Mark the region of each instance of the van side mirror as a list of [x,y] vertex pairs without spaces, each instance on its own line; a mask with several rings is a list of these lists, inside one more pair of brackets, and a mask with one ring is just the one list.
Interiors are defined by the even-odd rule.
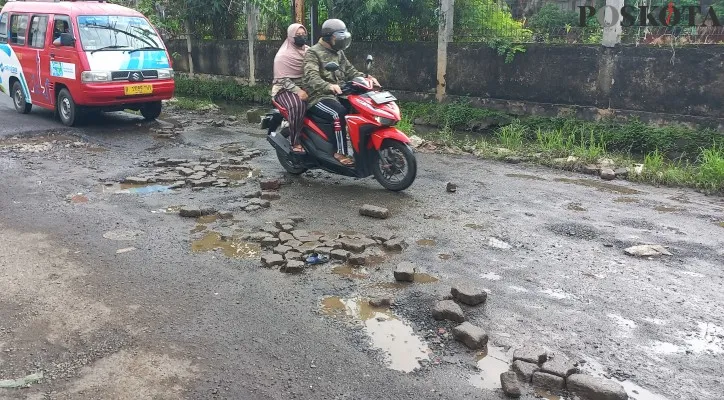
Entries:
[[60,38],[60,45],[63,46],[67,46],[71,47],[75,46],[75,39],[72,34],[73,33],[61,33]]
[[372,65],[373,59],[372,55],[368,55],[366,59],[366,70],[368,73]]
[[326,71],[332,72],[336,71],[339,69],[339,65],[335,62],[328,62],[330,63],[326,63],[324,67]]

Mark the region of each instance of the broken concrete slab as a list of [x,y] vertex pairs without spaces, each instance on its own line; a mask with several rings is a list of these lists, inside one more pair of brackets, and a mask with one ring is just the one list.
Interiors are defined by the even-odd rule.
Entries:
[[377,206],[366,204],[361,207],[359,211],[360,215],[367,216],[380,219],[387,219],[389,216],[389,209]]
[[532,380],[532,375],[540,369],[538,365],[533,363],[527,362],[521,360],[517,360],[513,362],[512,368],[514,372],[518,375],[519,380],[526,383],[530,383]]
[[517,349],[516,348],[513,354],[513,361],[520,360],[528,363],[539,364],[545,363],[548,359],[548,355],[547,351],[543,348],[539,346],[531,344],[527,344]]
[[399,238],[394,238],[389,240],[384,243],[384,247],[389,251],[402,251],[405,245],[405,243],[403,239]]
[[433,307],[432,311],[432,315],[435,320],[448,320],[460,323],[464,322],[466,318],[462,309],[458,304],[451,300],[444,300],[439,302]]
[[386,297],[379,297],[371,299],[369,301],[370,306],[378,308],[385,307],[389,307],[393,302],[394,301],[390,298]]
[[543,363],[540,369],[542,373],[543,372],[551,374],[565,378],[571,375],[579,372],[578,368],[575,363],[571,361],[567,358],[561,354],[557,354],[552,358]]
[[567,377],[567,390],[578,397],[588,400],[628,400],[628,395],[623,386],[611,380],[582,374],[575,374]]
[[305,263],[301,261],[295,260],[288,260],[286,266],[282,267],[282,270],[287,273],[298,273],[303,272],[305,267]]
[[264,254],[261,258],[262,263],[264,267],[282,266],[286,265],[286,262],[282,256],[278,254]]
[[516,373],[512,371],[508,371],[501,373],[500,378],[503,391],[507,396],[513,398],[517,398],[521,396],[521,390],[518,381]]
[[179,213],[180,217],[197,217],[215,214],[218,211],[212,207],[206,206],[202,207],[196,206],[187,206],[180,208]]
[[476,350],[486,348],[488,341],[488,335],[483,329],[474,325],[467,321],[453,328],[452,332],[455,339],[471,349]]
[[451,293],[455,299],[467,305],[476,306],[485,302],[487,298],[487,292],[483,288],[470,285],[466,284],[462,284],[451,287]]
[[532,378],[532,385],[537,388],[546,389],[554,392],[558,392],[562,391],[565,387],[565,379],[561,377],[554,375],[542,372],[534,372]]
[[279,190],[280,186],[281,188],[281,183],[279,179],[266,179],[268,180],[264,180],[260,181],[260,187],[262,191],[274,191]]
[[671,256],[672,254],[667,249],[660,245],[652,245],[648,244],[646,245],[641,245],[629,247],[624,250],[625,254],[636,257],[657,257],[663,255]]
[[394,277],[396,281],[413,282],[414,280],[414,276],[417,268],[414,263],[407,262],[399,263],[394,271]]

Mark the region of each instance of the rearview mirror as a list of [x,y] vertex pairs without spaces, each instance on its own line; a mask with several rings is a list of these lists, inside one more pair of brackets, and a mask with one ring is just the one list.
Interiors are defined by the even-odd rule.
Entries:
[[335,62],[328,62],[330,63],[326,63],[324,67],[326,71],[332,72],[336,71],[339,69],[339,65]]
[[75,39],[71,33],[61,33],[60,38],[60,45],[62,46],[66,46],[73,47],[75,44]]
[[373,59],[372,55],[368,55],[366,59],[366,70],[369,71],[372,65]]

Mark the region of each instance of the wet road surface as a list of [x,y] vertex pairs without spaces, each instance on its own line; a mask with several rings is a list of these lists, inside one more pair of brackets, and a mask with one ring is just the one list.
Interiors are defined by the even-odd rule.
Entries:
[[[718,399],[721,393],[724,344],[724,200],[687,190],[660,188],[617,181],[605,183],[595,178],[532,166],[483,161],[470,156],[419,154],[419,174],[414,186],[404,193],[385,192],[374,180],[354,180],[318,172],[292,177],[284,174],[260,131],[249,125],[215,129],[191,115],[171,115],[162,123],[147,123],[130,114],[111,114],[79,128],[67,129],[44,111],[18,116],[4,97],[0,102],[0,210],[0,379],[17,379],[42,370],[44,378],[26,390],[0,389],[0,398],[229,399],[501,399],[499,374],[508,368],[512,349],[530,342],[584,363],[586,370],[618,379],[635,399]],[[332,263],[315,266],[299,276],[261,267],[257,257],[231,257],[213,243],[232,232],[257,230],[277,220],[300,214],[307,218],[298,228],[327,235],[353,231],[368,235],[387,231],[405,239],[405,250],[387,255],[377,264],[359,268]],[[240,177],[239,187],[137,193],[109,184],[154,169],[141,164],[164,158],[228,157],[221,146],[230,143],[264,151],[248,163],[261,172],[261,178],[282,178],[281,199],[255,212],[234,211],[233,220],[180,218],[174,207],[194,204],[228,210],[257,182]],[[485,306],[463,308],[468,320],[486,330],[491,340],[486,358],[449,338],[454,323],[434,321],[430,309],[459,283],[476,283],[489,292]],[[412,261],[430,278],[409,284],[396,284],[391,272],[400,261]],[[624,248],[641,244],[664,244],[673,255],[644,260],[625,255]],[[381,221],[360,216],[357,209],[365,203],[387,207],[392,217]],[[158,139],[151,130],[176,123],[186,128],[177,139]],[[390,310],[368,307],[366,298],[391,295],[396,303]],[[456,193],[445,192],[447,181],[458,184]],[[523,398],[536,398],[528,388]]]

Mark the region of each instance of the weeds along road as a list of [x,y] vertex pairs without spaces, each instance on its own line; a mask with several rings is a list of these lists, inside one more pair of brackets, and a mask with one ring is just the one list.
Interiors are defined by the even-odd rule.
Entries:
[[[385,192],[374,180],[353,180],[315,171],[296,177],[285,174],[258,128],[214,113],[196,114],[169,111],[160,123],[147,123],[130,114],[108,114],[72,130],[63,127],[42,110],[19,116],[4,97],[0,102],[0,382],[8,386],[30,385],[26,389],[0,388],[0,399],[35,399],[496,399],[503,398],[499,374],[509,368],[515,349],[530,343],[569,360],[585,373],[610,377],[636,399],[717,399],[722,391],[721,355],[724,350],[724,225],[724,201],[688,190],[660,188],[561,172],[534,166],[484,161],[471,156],[418,153],[419,175],[406,193]],[[334,262],[308,267],[297,275],[261,266],[260,256],[273,252],[256,241],[277,248],[275,222],[297,216],[289,248],[303,247],[302,235],[317,241],[366,241],[370,250],[363,266]],[[454,340],[455,321],[434,319],[431,311],[461,283],[486,291],[488,301],[478,306],[460,305],[465,319],[488,334],[487,354]],[[625,248],[645,244],[662,245],[669,254],[649,258],[626,255]],[[392,271],[403,261],[417,265],[415,283],[396,282]],[[182,171],[186,167],[202,187],[167,189]],[[361,216],[358,211],[364,203],[388,208],[391,216],[383,220]],[[200,218],[181,217],[183,206],[220,211]],[[550,393],[522,384],[524,400]],[[391,298],[393,306],[371,307],[369,298]],[[259,198],[260,180],[271,188]],[[458,185],[455,193],[445,191],[448,181]],[[136,185],[120,185],[127,177],[135,177]],[[169,183],[142,183],[150,177]]]

